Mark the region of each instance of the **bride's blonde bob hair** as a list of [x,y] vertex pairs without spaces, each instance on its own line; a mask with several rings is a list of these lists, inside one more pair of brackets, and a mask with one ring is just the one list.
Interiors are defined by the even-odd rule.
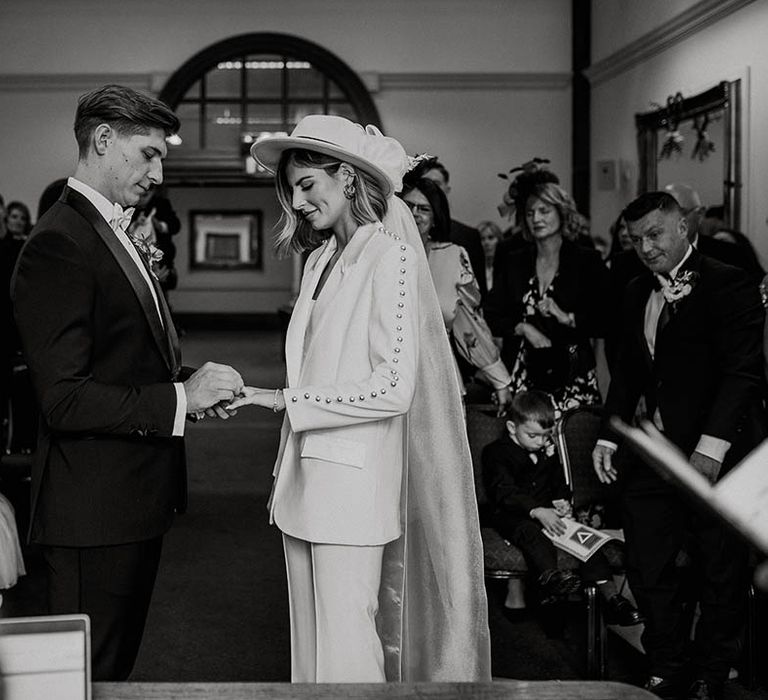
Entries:
[[294,210],[292,190],[287,177],[288,166],[322,169],[330,177],[336,176],[343,163],[354,173],[355,192],[349,203],[352,218],[359,225],[381,221],[386,213],[387,205],[386,195],[379,181],[364,170],[332,156],[305,149],[287,149],[282,154],[276,170],[276,192],[283,211],[277,227],[278,231],[275,238],[275,245],[279,255],[285,256],[293,252],[301,252],[315,248],[333,233],[329,230],[316,231],[310,223]]

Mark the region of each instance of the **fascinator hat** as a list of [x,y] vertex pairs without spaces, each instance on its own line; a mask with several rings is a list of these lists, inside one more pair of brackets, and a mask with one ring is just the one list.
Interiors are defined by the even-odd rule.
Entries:
[[409,166],[407,154],[399,142],[382,134],[377,127],[370,125],[363,127],[343,117],[328,115],[308,115],[299,122],[289,136],[264,137],[251,146],[251,154],[260,165],[274,173],[284,152],[290,149],[302,149],[320,153],[336,158],[370,174],[381,186],[385,196],[389,197],[402,188],[402,178]]

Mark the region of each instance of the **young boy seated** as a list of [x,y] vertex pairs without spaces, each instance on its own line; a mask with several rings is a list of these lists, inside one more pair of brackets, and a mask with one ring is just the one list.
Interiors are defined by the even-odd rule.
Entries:
[[499,534],[522,551],[532,572],[538,575],[538,582],[542,590],[542,603],[553,602],[579,590],[582,580],[596,583],[605,601],[605,615],[607,623],[628,626],[642,622],[643,618],[627,599],[618,593],[613,580],[610,566],[604,554],[598,551],[579,567],[581,578],[573,571],[557,567],[557,548],[542,530],[556,536],[566,531],[562,518],[571,516],[570,493],[565,481],[562,467],[550,441],[550,435],[555,425],[555,409],[551,397],[544,392],[532,390],[516,394],[509,407],[505,435],[485,447],[482,453],[483,478],[487,495],[492,507],[492,521]]

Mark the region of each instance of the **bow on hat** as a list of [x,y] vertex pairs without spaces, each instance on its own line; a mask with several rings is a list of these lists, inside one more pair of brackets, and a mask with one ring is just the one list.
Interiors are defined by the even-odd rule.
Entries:
[[363,142],[361,155],[369,160],[383,170],[392,183],[394,192],[402,191],[402,180],[409,167],[409,159],[402,145],[393,138],[384,136],[380,130],[374,125],[367,125],[365,129],[366,137]]

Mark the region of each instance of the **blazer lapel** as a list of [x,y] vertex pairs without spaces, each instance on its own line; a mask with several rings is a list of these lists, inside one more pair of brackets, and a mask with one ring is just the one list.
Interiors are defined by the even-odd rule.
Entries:
[[312,264],[311,268],[306,270],[300,292],[293,309],[286,335],[286,366],[288,383],[288,387],[295,387],[298,383],[307,327],[313,303],[312,297],[326,263],[334,253],[337,245],[332,237],[326,241],[323,249]]
[[[689,295],[679,300],[672,305],[665,301],[657,328],[656,339],[656,344],[657,350],[661,340],[668,332],[670,325],[673,331],[681,315],[685,318],[686,312],[689,308],[690,297],[696,294],[698,284],[694,284]],[[678,274],[688,271],[693,271],[698,272],[700,265],[700,255],[695,248],[691,252],[691,254],[679,270]]]
[[[84,196],[69,187],[65,187],[60,199],[69,205],[85,218],[101,238],[119,265],[135,293],[151,330],[154,340],[172,375],[178,371],[178,365],[175,359],[175,353],[172,349],[172,342],[162,325],[153,297],[143,277],[137,268],[135,263],[104,219]],[[168,314],[166,324],[169,333],[175,334],[172,323]],[[157,298],[162,310],[165,301],[161,292]],[[150,273],[150,279],[154,278]]]
[[[346,247],[339,260],[336,267],[329,277],[314,306],[313,334],[306,352],[306,358],[310,355],[320,331],[333,311],[334,307],[334,301],[341,289],[346,278],[353,273],[356,266],[379,226],[375,224],[369,224],[358,228]],[[314,282],[310,295],[314,292],[317,281]],[[325,265],[318,265],[321,272]]]

